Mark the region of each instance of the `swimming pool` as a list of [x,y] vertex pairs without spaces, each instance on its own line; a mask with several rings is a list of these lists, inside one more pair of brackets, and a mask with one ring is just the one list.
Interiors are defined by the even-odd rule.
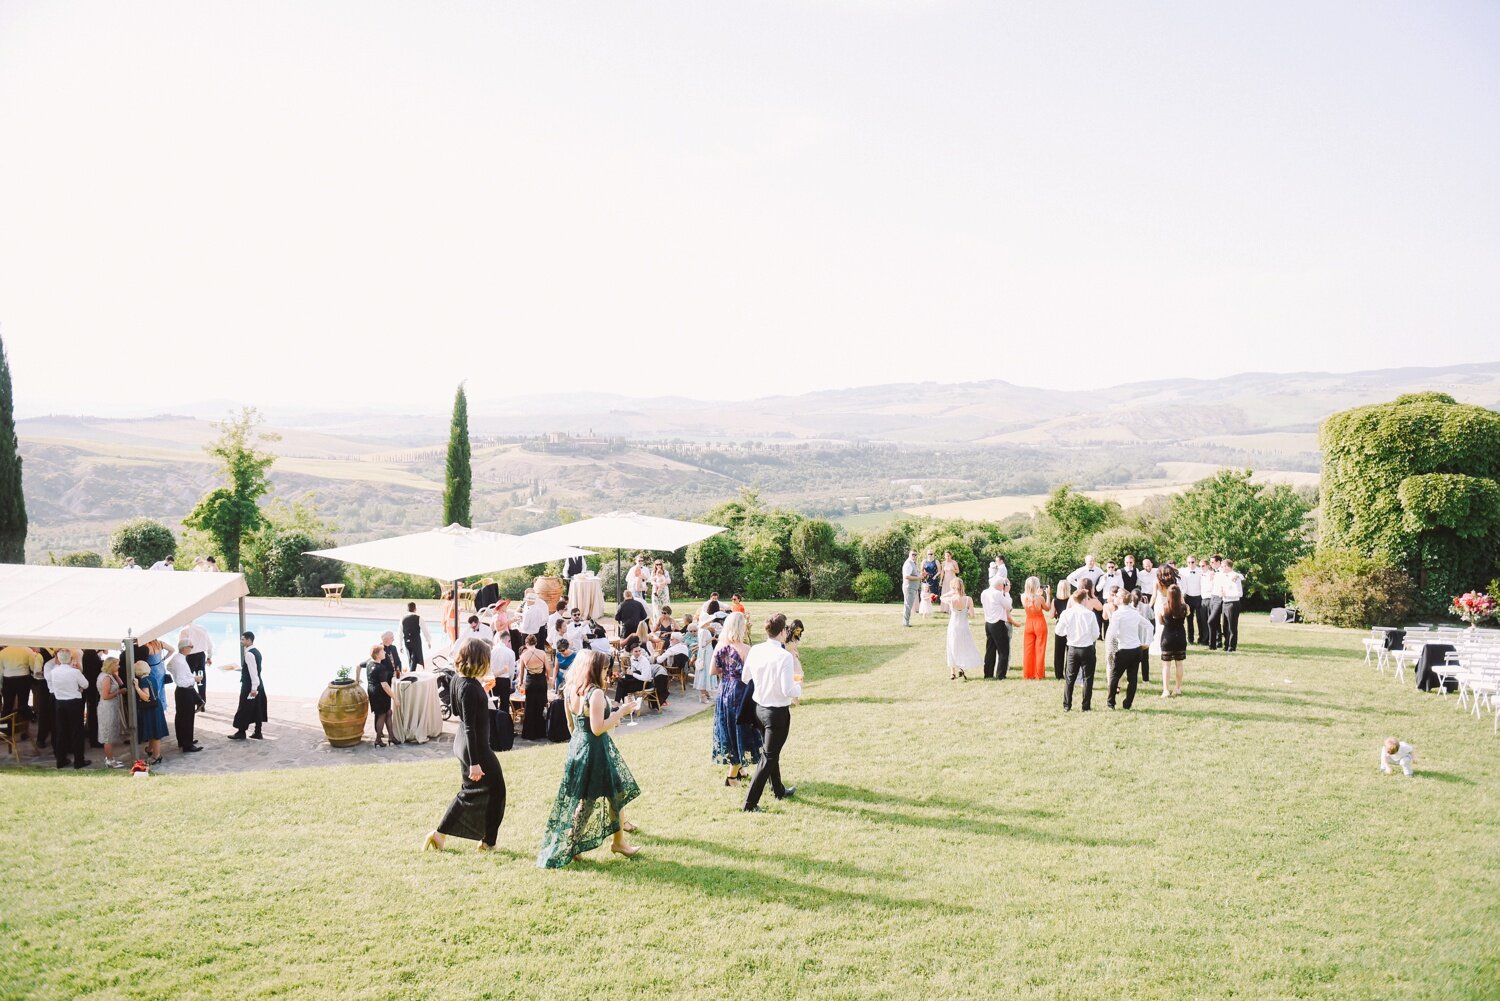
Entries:
[[[406,654],[400,640],[400,625],[398,620],[248,614],[245,627],[256,635],[255,645],[262,653],[265,689],[269,696],[318,697],[342,665],[352,669],[369,657],[370,649],[387,629],[395,633],[404,664]],[[239,694],[239,668],[238,615],[215,612],[194,620],[211,634],[215,664],[207,673],[210,698],[222,707],[224,697]],[[441,635],[437,623],[427,623],[428,633],[435,638]],[[175,643],[177,633],[170,633],[162,638]],[[220,665],[234,665],[233,672],[220,670]]]

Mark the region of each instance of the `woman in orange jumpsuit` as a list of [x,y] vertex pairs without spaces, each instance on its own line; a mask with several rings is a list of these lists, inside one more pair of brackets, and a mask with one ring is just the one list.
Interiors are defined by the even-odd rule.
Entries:
[[1045,653],[1048,636],[1046,618],[1047,604],[1037,577],[1033,576],[1026,580],[1022,600],[1025,616],[1023,639],[1023,679],[1041,679],[1045,677]]

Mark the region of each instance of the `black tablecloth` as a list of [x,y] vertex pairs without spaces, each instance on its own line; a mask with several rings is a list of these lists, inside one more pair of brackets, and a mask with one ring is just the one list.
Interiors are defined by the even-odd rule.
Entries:
[[[1445,655],[1456,650],[1452,644],[1440,643],[1427,643],[1423,647],[1416,664],[1416,687],[1420,690],[1426,691],[1439,687],[1441,683],[1433,669],[1442,666],[1445,662]],[[1449,678],[1447,684],[1447,690],[1457,691],[1457,680]]]

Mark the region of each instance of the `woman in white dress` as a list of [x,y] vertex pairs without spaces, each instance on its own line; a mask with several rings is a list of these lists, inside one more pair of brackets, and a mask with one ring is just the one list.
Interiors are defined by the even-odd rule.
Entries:
[[718,679],[712,672],[716,643],[715,624],[712,619],[705,617],[699,621],[697,636],[696,664],[694,674],[694,687],[698,691],[701,703],[711,703],[718,687]]
[[967,680],[966,669],[976,669],[982,665],[982,657],[974,641],[969,621],[969,613],[973,606],[973,600],[966,596],[962,578],[955,578],[949,601],[950,619],[947,632],[947,656],[950,669],[950,680],[961,678]]

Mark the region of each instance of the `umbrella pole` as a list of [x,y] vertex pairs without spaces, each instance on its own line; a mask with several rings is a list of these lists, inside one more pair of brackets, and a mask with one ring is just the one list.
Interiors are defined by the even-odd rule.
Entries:
[[460,634],[459,625],[459,581],[455,580],[453,586],[454,626],[455,632],[453,642],[455,647],[454,654],[455,662],[457,653],[456,649],[457,639]]
[[122,643],[126,668],[125,674],[129,691],[129,714],[127,718],[127,728],[130,734],[131,758],[132,765],[140,759],[137,722],[139,697],[134,671],[134,644],[132,636],[128,635]]
[[616,552],[617,574],[617,608],[623,598],[623,579],[621,569],[621,551],[617,548]]

